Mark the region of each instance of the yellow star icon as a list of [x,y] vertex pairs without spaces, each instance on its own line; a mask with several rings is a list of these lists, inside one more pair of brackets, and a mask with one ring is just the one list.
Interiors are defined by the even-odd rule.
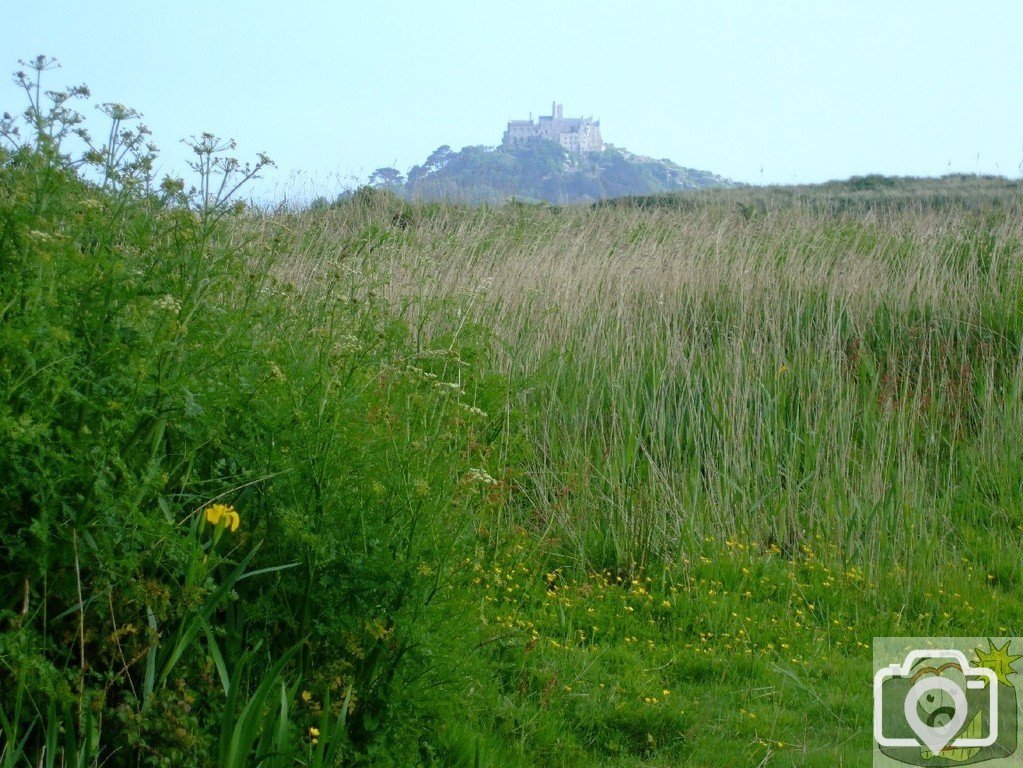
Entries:
[[1010,675],[1019,672],[1012,667],[1012,663],[1022,658],[1023,655],[1014,655],[1009,653],[1009,640],[1002,648],[997,648],[989,638],[989,649],[985,652],[981,647],[975,650],[978,664],[995,672],[999,683],[1014,687],[1008,679]]

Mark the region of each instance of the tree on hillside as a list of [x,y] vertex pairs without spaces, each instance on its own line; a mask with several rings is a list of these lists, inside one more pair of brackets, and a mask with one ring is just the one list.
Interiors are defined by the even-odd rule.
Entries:
[[415,166],[408,172],[408,183],[413,184],[422,180],[428,176],[441,170],[446,166],[455,155],[449,145],[442,145],[432,152],[423,164]]
[[404,179],[403,174],[393,167],[381,167],[372,172],[369,178],[369,185],[376,188],[385,188],[399,186],[404,183]]
[[441,169],[451,160],[454,155],[453,151],[449,145],[442,145],[429,155],[424,165],[425,168],[432,171]]

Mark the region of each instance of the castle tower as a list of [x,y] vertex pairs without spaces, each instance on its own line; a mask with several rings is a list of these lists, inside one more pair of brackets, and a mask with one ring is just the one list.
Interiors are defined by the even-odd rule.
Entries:
[[562,104],[553,100],[550,115],[539,115],[537,124],[533,122],[531,113],[529,120],[509,120],[502,142],[504,146],[518,146],[526,142],[545,140],[557,143],[570,152],[575,153],[601,151],[605,148],[601,137],[599,121],[595,121],[591,118],[565,118]]

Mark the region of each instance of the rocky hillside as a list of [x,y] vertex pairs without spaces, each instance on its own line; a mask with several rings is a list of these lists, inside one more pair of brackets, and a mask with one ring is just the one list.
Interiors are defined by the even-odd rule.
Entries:
[[556,204],[593,201],[632,195],[644,195],[690,189],[738,186],[734,182],[709,172],[682,167],[668,160],[645,157],[611,146],[603,152],[573,155],[554,142],[537,142],[516,148],[471,146],[456,152],[446,145],[434,151],[423,164],[411,168],[406,177],[394,168],[378,168],[371,177],[370,185],[413,199],[498,202],[510,199],[544,201]]

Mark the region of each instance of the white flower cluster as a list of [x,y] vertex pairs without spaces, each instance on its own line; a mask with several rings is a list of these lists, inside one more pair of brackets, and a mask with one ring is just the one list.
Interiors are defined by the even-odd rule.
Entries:
[[335,340],[335,352],[339,354],[353,354],[361,351],[363,347],[359,338],[350,334],[342,334]]
[[480,468],[470,468],[467,473],[465,479],[466,483],[478,483],[486,485],[497,485],[497,480],[484,470]]
[[154,306],[158,309],[168,311],[174,314],[179,314],[182,308],[181,302],[168,294],[154,301]]

